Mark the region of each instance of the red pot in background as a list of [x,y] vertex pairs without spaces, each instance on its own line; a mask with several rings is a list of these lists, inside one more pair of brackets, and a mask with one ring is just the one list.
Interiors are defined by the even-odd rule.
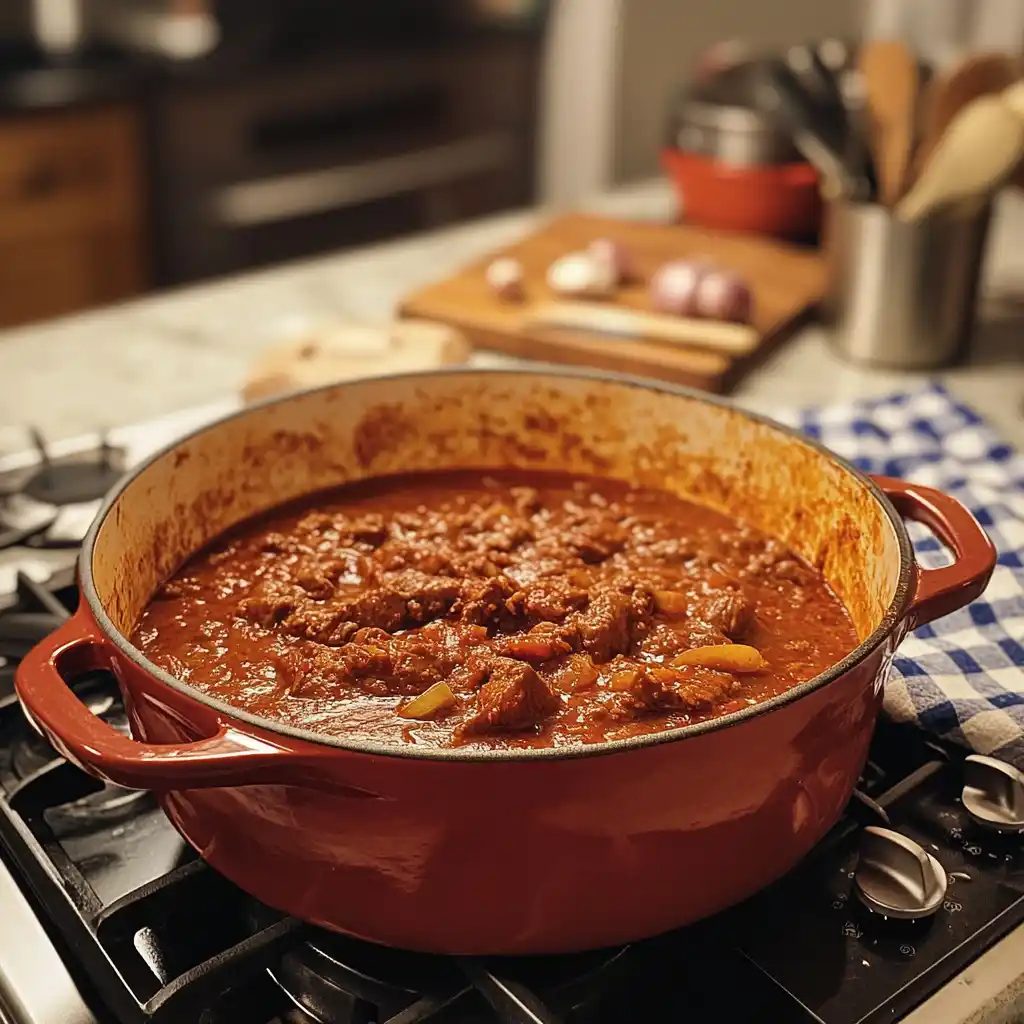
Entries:
[[[625,942],[689,923],[747,897],[791,868],[838,819],[863,767],[893,652],[907,630],[971,601],[986,585],[996,555],[980,527],[963,506],[936,491],[894,480],[872,480],[794,432],[705,396],[656,382],[564,370],[537,372],[452,371],[350,382],[250,407],[171,446],[135,470],[109,498],[87,537],[80,561],[82,600],[76,615],[21,662],[15,684],[26,712],[66,756],[97,776],[121,785],[152,789],[176,827],[217,870],[264,902],[316,924],[384,944],[445,953],[557,953]],[[716,720],[648,737],[565,749],[501,751],[399,748],[313,734],[254,717],[192,689],[151,664],[126,638],[151,594],[185,557],[241,519],[335,483],[406,470],[467,467],[530,467],[601,474],[661,487],[743,516],[817,564],[847,607],[863,641],[842,663],[783,696]],[[120,735],[81,705],[64,680],[98,666],[114,672],[124,693],[134,739]],[[952,565],[931,571],[917,567],[901,515],[927,522],[956,555]]]
[[817,235],[821,227],[823,208],[817,171],[807,163],[795,163],[739,166],[729,164],[712,157],[666,148],[661,153],[662,167],[674,186],[685,221],[708,228],[756,233],[786,240],[804,241]]

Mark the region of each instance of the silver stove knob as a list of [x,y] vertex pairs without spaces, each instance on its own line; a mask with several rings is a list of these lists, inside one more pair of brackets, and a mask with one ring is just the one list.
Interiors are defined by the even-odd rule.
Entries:
[[1024,833],[1024,773],[1004,761],[981,755],[970,755],[965,760],[965,783],[962,794],[962,801],[969,814],[981,826],[1003,833]]
[[945,900],[947,875],[940,863],[917,843],[895,831],[869,825],[864,831],[861,843],[859,860],[854,877],[854,885],[860,901],[871,910],[891,918],[910,920],[926,917],[936,912]]

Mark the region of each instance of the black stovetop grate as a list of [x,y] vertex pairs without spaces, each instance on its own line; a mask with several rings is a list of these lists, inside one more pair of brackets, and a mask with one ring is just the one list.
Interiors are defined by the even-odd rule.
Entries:
[[[21,578],[17,606],[0,616],[0,735],[0,854],[14,862],[31,889],[70,966],[107,1016],[121,1024],[242,1024],[332,1024],[455,1024],[459,1022],[545,1024],[649,1019],[822,1021],[826,1024],[865,1024],[898,1019],[1024,918],[1024,840],[978,832],[957,800],[962,757],[909,728],[880,724],[858,796],[842,820],[801,867],[753,900],[700,926],[618,950],[560,958],[473,960],[424,956],[387,950],[323,932],[263,907],[188,851],[147,794],[126,801],[55,755],[30,729],[13,695],[13,666],[37,637],[53,628],[78,600],[67,580],[48,589]],[[933,851],[954,880],[944,909],[928,921],[901,924],[871,916],[851,895],[859,829],[863,823],[889,824]],[[100,714],[116,714],[116,708],[98,698],[113,680],[94,672],[74,682],[78,695]]]

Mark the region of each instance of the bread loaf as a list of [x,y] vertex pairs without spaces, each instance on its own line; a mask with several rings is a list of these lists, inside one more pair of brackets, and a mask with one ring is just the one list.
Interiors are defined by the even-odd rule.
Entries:
[[353,378],[419,370],[464,363],[470,354],[470,346],[462,334],[449,326],[421,320],[401,320],[385,326],[346,324],[327,325],[302,336],[273,346],[262,353],[251,368],[242,388],[243,400],[250,402],[292,391],[320,386]]

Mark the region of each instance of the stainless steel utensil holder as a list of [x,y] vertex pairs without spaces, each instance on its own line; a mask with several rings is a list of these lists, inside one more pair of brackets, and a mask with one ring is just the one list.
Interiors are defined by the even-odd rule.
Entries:
[[829,280],[822,309],[834,349],[850,362],[903,369],[934,368],[954,363],[964,355],[974,323],[978,289],[991,213],[991,204],[952,207],[910,224],[896,219],[890,209],[872,204],[852,204],[839,201],[829,208],[823,240]]

